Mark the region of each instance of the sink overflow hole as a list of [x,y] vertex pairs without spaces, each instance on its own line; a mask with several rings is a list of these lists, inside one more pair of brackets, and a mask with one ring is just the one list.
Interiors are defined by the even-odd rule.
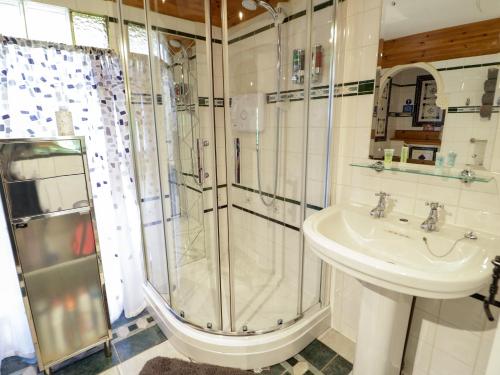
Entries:
[[400,218],[399,221],[404,222],[408,222],[409,220],[404,218]]

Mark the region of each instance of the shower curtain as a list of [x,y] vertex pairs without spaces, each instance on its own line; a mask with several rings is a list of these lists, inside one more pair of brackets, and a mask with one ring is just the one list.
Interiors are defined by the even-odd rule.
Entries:
[[[56,112],[60,110],[71,111],[75,135],[85,135],[94,204],[111,320],[116,320],[123,310],[128,318],[137,314],[146,306],[142,294],[143,273],[139,211],[136,195],[130,143],[130,133],[123,77],[118,56],[111,50],[70,46],[0,36],[0,138],[54,137],[58,135]],[[10,355],[33,356],[33,349],[18,283],[4,216],[0,215],[0,324],[0,361]]]

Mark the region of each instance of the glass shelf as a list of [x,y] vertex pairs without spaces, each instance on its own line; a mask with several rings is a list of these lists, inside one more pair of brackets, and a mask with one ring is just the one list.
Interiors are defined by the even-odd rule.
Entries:
[[419,168],[414,166],[414,164],[405,164],[404,167],[399,164],[394,165],[390,168],[384,168],[382,162],[366,162],[364,163],[351,163],[350,166],[356,167],[372,169],[378,172],[387,171],[414,174],[461,180],[465,183],[478,182],[489,183],[494,177],[484,176],[477,176],[473,171],[471,175],[467,173],[471,170],[465,170],[461,171],[456,169],[443,168],[441,171],[434,168]]

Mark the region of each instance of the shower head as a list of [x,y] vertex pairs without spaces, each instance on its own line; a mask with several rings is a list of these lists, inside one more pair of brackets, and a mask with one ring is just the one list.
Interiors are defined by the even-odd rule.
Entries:
[[187,58],[189,55],[187,50],[185,46],[177,39],[170,39],[168,42],[171,47],[178,49],[180,49],[182,54],[184,58]]
[[242,0],[242,6],[246,9],[251,11],[255,11],[258,7],[264,8],[272,17],[275,22],[279,19],[280,11],[276,9],[271,5],[265,1],[261,0]]
[[242,6],[246,9],[251,11],[255,11],[257,9],[257,5],[256,1],[252,0],[243,0],[242,2]]
[[170,45],[175,48],[181,48],[182,45],[180,41],[176,39],[170,39],[169,42]]

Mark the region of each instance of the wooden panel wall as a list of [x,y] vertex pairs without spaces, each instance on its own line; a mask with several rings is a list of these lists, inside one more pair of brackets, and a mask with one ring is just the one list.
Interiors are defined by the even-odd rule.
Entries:
[[379,46],[379,66],[385,68],[397,65],[419,62],[427,62],[474,56],[497,53],[500,53],[500,18],[435,30],[403,37],[391,40],[381,40]]

